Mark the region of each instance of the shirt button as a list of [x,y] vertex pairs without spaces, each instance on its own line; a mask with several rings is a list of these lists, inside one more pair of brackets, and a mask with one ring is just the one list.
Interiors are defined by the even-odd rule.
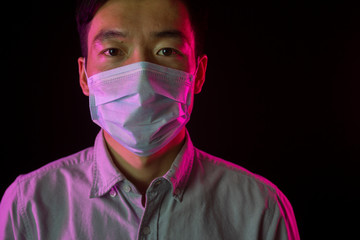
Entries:
[[131,187],[129,185],[125,185],[123,188],[124,191],[128,193],[129,192],[131,191]]
[[111,189],[110,193],[109,193],[111,197],[115,197],[117,194],[115,190],[113,189]]
[[143,228],[143,234],[146,235],[150,234],[151,230],[150,231],[150,227],[147,227],[147,226]]

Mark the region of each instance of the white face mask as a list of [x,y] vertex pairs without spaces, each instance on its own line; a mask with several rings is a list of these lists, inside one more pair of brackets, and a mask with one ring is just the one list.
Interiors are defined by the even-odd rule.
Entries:
[[92,120],[111,135],[114,139],[126,148],[137,155],[142,156],[148,156],[157,152],[176,137],[189,120],[191,111],[190,106],[192,101],[194,84],[194,75],[190,74],[186,72],[146,62],[139,62],[132,64],[101,72],[88,78],[90,108]]

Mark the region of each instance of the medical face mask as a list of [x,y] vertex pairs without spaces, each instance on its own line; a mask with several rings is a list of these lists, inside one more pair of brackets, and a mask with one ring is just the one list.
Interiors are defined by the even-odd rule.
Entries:
[[194,76],[186,72],[165,67],[159,65],[146,62],[139,62],[98,73],[88,78],[90,109],[92,120],[111,135],[114,139],[126,148],[137,155],[142,156],[148,156],[157,152],[177,136],[189,120],[191,111],[190,106],[192,101],[193,93]]

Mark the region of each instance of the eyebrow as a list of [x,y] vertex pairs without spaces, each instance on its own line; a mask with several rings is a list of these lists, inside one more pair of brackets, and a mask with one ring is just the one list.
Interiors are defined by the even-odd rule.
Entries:
[[[124,32],[117,30],[102,30],[95,36],[93,40],[93,44],[97,42],[103,42],[109,39],[116,38],[125,38],[129,35],[125,32]],[[151,32],[150,35],[155,38],[161,39],[162,38],[166,38],[184,40],[189,43],[191,42],[189,40],[184,33],[178,30],[165,30],[163,31],[155,32]]]
[[182,32],[178,30],[166,30],[164,31],[156,32],[152,32],[151,35],[156,38],[168,38],[179,39],[183,40],[188,41],[188,40],[185,34]]
[[116,30],[102,30],[95,36],[92,42],[93,42],[93,44],[97,42],[102,42],[108,39],[117,38],[125,38],[127,37],[127,33]]

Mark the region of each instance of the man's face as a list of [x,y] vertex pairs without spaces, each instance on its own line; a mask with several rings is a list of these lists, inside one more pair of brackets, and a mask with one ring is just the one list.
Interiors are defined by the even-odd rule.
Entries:
[[87,70],[88,76],[117,67],[141,61],[145,61],[192,73],[196,71],[194,33],[193,33],[187,10],[181,1],[165,0],[108,0],[98,11],[90,24],[88,36],[88,49]]
[[[90,23],[87,41],[87,45],[88,49],[86,63],[86,72],[89,77],[95,74],[118,67],[142,61],[145,61],[194,74],[194,86],[193,93],[199,93],[204,82],[207,62],[207,57],[204,55],[195,59],[195,42],[194,35],[187,9],[180,0],[109,0],[99,9]],[[84,94],[89,96],[89,90],[85,73],[85,61],[83,57],[79,57],[78,61],[80,80],[80,84]],[[188,110],[190,114],[193,106],[193,98]]]

